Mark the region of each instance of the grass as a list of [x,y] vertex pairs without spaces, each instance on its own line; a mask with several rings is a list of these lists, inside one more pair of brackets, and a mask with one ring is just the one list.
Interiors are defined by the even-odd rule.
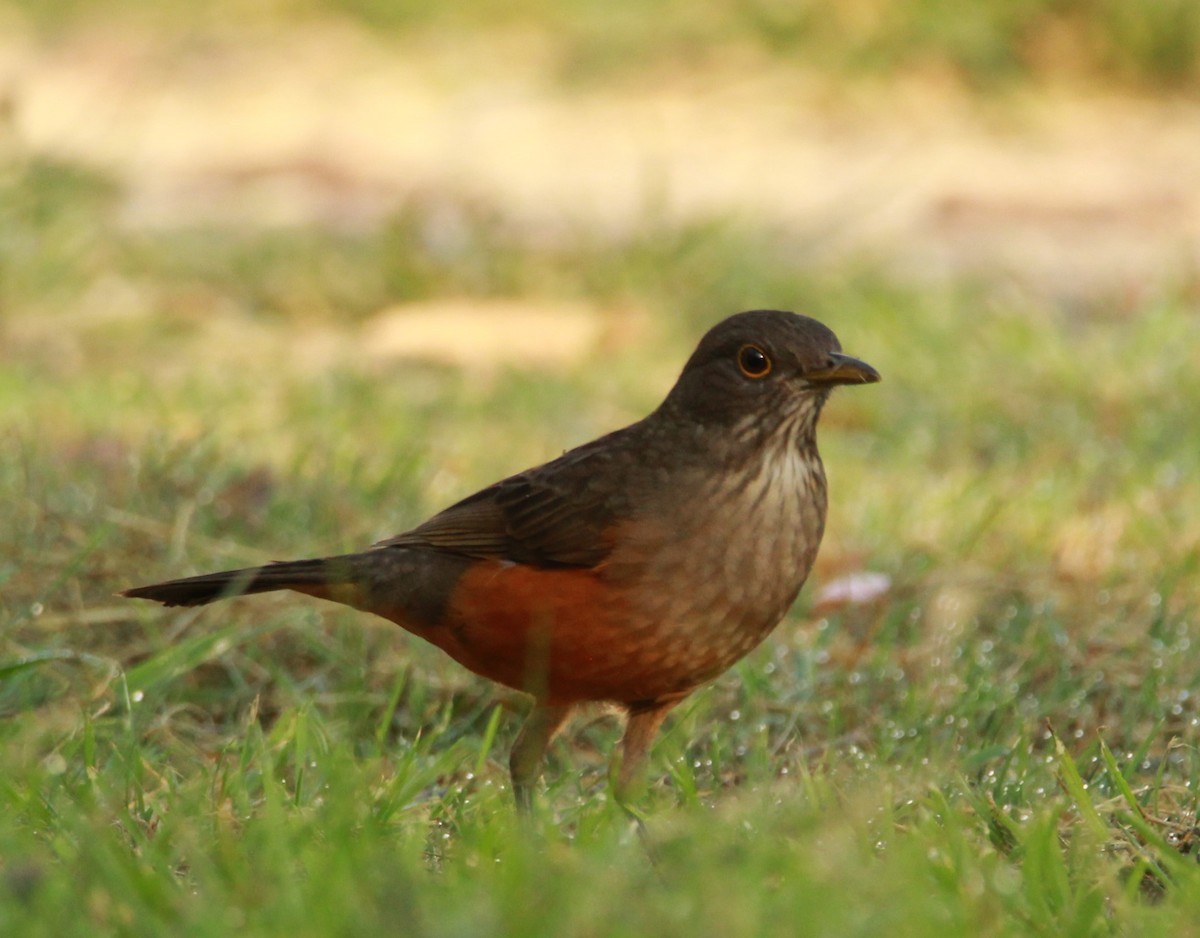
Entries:
[[[442,251],[420,202],[371,232],[124,229],[115,185],[83,167],[22,159],[0,173],[0,506],[0,876],[0,932],[7,934],[609,934],[1185,934],[1200,908],[1194,853],[1200,788],[1197,566],[1200,562],[1200,454],[1194,440],[1200,319],[1195,282],[1161,283],[1156,292],[1064,312],[984,282],[915,287],[890,280],[872,262],[814,271],[789,235],[717,219],[678,228],[651,220],[627,237],[532,239],[476,203],[460,206],[473,237],[462,251]],[[821,428],[834,503],[821,563],[798,606],[763,647],[679,709],[656,748],[646,808],[653,859],[607,796],[605,760],[618,731],[603,715],[575,722],[556,745],[532,826],[517,826],[503,766],[523,705],[379,621],[300,598],[262,597],[191,612],[116,600],[114,590],[156,577],[360,546],[407,527],[458,496],[644,413],[658,401],[701,329],[725,313],[760,304],[800,308],[832,324],[848,349],[880,368],[885,384],[837,394]],[[508,367],[486,377],[432,365],[381,362],[366,355],[361,324],[390,302],[461,295],[587,302],[607,319],[635,309],[645,328],[585,363],[537,374]],[[843,573],[886,572],[893,586],[881,601],[818,606],[815,592]],[[315,336],[336,351],[309,355]]]
[[[281,0],[267,7],[245,0],[221,0],[206,18],[197,16],[192,5],[175,0],[140,5],[123,0],[82,3],[77,0],[18,0],[13,5],[45,34],[54,34],[90,16],[145,22],[157,28],[180,29],[185,50],[204,29],[223,30],[231,21],[251,27],[278,21],[327,23],[332,17],[367,27],[378,34],[424,45],[444,42],[447,35],[484,37],[485,43],[498,35],[535,37],[548,48],[558,79],[567,84],[589,84],[623,78],[637,82],[666,70],[705,69],[728,59],[731,50],[744,58],[837,75],[891,77],[915,72],[950,76],[971,88],[991,90],[1044,80],[1101,81],[1140,90],[1196,91],[1200,77],[1200,10],[1192,0],[1019,0],[955,4],[932,0],[871,0],[834,4],[764,0],[695,4],[672,0],[644,3],[580,0],[557,4],[476,0],[453,4],[380,0]],[[646,29],[648,14],[656,28]]]

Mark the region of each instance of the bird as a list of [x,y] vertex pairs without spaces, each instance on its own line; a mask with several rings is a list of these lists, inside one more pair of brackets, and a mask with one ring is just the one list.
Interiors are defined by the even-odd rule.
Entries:
[[647,754],[669,711],[760,645],[794,603],[812,568],[827,520],[827,481],[815,438],[818,418],[834,386],[879,382],[877,369],[844,353],[834,332],[815,319],[792,312],[762,309],[729,315],[704,334],[662,403],[647,417],[488,486],[407,531],[358,552],[192,576],[124,590],[120,595],[176,606],[196,606],[241,595],[290,590],[378,615],[437,647],[474,673],[533,697],[531,709],[510,750],[509,773],[517,809],[529,813],[548,746],[576,707],[599,701],[624,712],[625,728],[610,768],[616,801],[627,806],[640,793]]

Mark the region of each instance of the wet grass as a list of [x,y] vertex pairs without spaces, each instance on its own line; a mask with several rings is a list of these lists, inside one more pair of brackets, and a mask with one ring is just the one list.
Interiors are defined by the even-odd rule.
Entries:
[[[1194,438],[1200,320],[1195,283],[1160,284],[1157,292],[1063,312],[1032,296],[976,282],[919,288],[890,281],[872,263],[814,271],[789,235],[716,220],[679,229],[650,222],[625,238],[531,239],[477,205],[458,206],[472,238],[449,253],[417,203],[374,232],[124,230],[111,183],[76,167],[27,162],[7,168],[0,211],[0,442],[0,748],[0,931],[6,933],[499,934],[1034,934],[1167,933],[1195,920],[1200,893],[1193,857],[1200,778],[1197,566],[1200,561],[1200,453]],[[886,381],[836,396],[821,429],[834,502],[820,567],[797,607],[763,647],[679,709],[656,749],[646,806],[654,861],[607,797],[605,760],[618,728],[601,714],[575,722],[556,745],[532,828],[517,827],[503,766],[523,705],[382,622],[298,597],[259,597],[192,612],[116,600],[114,590],[156,577],[357,547],[409,526],[460,495],[642,414],[657,402],[703,327],[735,309],[769,305],[802,309],[828,322]],[[369,357],[361,324],[390,302],[464,295],[588,303],[615,323],[633,309],[644,327],[583,363],[539,373],[506,367],[489,374]],[[889,592],[866,604],[817,603],[822,586],[863,570],[887,574]],[[312,356],[314,335],[349,352]]]

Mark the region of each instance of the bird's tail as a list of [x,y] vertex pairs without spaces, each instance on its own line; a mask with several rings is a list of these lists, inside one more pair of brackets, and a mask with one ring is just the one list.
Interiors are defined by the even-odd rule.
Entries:
[[264,566],[211,573],[132,588],[121,592],[121,596],[155,600],[166,606],[197,606],[236,596],[289,589],[325,597],[330,587],[350,580],[349,558],[330,557],[326,558],[272,563]]

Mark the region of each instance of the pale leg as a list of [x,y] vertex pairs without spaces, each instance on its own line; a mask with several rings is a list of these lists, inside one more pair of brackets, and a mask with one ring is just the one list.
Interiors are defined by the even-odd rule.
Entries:
[[571,706],[551,706],[535,704],[512,747],[509,765],[514,795],[518,810],[525,815],[532,809],[533,791],[542,768],[543,758],[549,744],[570,714]]
[[617,771],[615,797],[621,805],[632,812],[630,805],[640,792],[646,762],[652,743],[669,711],[677,704],[679,700],[672,700],[630,711],[621,746],[620,763]]

